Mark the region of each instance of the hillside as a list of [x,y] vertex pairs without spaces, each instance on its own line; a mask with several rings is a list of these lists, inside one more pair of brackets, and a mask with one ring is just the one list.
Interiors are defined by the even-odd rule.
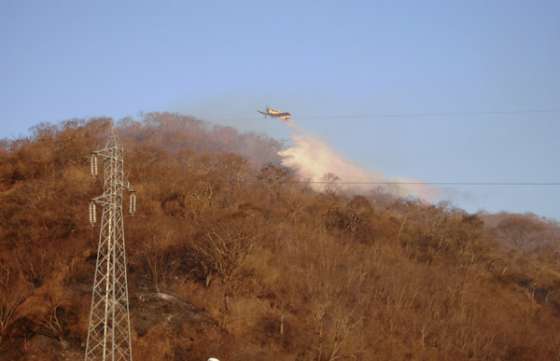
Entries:
[[[138,193],[138,213],[125,219],[129,267],[134,360],[204,360],[213,355],[224,361],[259,360],[293,361],[384,360],[556,360],[560,349],[560,264],[558,260],[560,227],[554,222],[531,215],[496,214],[469,214],[446,204],[432,205],[379,192],[362,195],[347,195],[333,188],[321,193],[296,180],[292,170],[282,167],[278,154],[282,144],[264,136],[240,133],[229,127],[215,127],[192,118],[169,113],[151,113],[138,120],[128,119],[118,123],[118,133],[126,149],[126,170]],[[0,361],[37,360],[74,360],[83,358],[97,243],[97,229],[90,226],[87,218],[88,200],[102,192],[101,180],[89,176],[88,153],[104,144],[111,119],[90,119],[38,125],[28,138],[3,141],[0,145]]]

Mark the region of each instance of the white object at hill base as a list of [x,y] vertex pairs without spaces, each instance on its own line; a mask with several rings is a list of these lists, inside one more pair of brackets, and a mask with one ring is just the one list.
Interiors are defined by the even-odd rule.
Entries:
[[208,359],[208,361],[221,361],[216,358],[211,357],[211,358]]

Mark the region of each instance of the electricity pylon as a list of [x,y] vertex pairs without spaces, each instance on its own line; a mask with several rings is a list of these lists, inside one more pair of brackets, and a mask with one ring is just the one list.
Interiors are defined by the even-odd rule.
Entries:
[[85,356],[85,361],[132,361],[131,338],[127,276],[127,268],[123,221],[123,194],[125,190],[130,192],[129,210],[132,215],[135,211],[136,205],[135,193],[133,189],[125,178],[124,172],[123,149],[119,143],[115,131],[112,130],[109,140],[104,149],[93,152],[91,158],[91,170],[92,176],[96,176],[98,172],[97,165],[99,157],[103,160],[104,183],[104,191],[102,195],[93,199],[89,207],[89,219],[93,226],[96,222],[96,204],[103,207],[92,297]]

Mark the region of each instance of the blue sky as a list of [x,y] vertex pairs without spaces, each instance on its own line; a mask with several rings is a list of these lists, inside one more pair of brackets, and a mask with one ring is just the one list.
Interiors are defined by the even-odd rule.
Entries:
[[[431,181],[560,182],[559,150],[560,112],[524,114],[381,118],[347,118],[343,115],[359,114],[510,111],[533,109],[560,110],[560,1],[273,1],[180,1],[172,2],[46,1],[2,0],[0,8],[0,137],[24,135],[29,127],[43,121],[54,122],[74,117],[137,115],[141,111],[178,111],[246,129],[262,132],[284,139],[289,135],[282,125],[260,119],[253,110],[268,104],[292,111],[301,127],[325,139],[348,158],[365,167],[392,175]],[[527,211],[560,219],[560,187],[465,187],[455,189],[452,201],[472,211],[477,209]]]

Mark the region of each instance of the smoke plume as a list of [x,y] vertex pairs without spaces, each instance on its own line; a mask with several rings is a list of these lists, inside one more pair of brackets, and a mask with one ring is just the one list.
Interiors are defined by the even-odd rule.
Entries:
[[[362,193],[374,190],[380,190],[404,197],[414,197],[433,202],[438,193],[436,189],[413,179],[399,178],[389,179],[380,172],[367,170],[346,159],[322,139],[308,134],[292,122],[290,122],[292,146],[278,152],[283,165],[294,170],[302,180],[309,181],[312,188],[318,191],[323,191],[330,187],[334,187],[345,191]],[[400,184],[378,184],[380,183],[402,183]]]

